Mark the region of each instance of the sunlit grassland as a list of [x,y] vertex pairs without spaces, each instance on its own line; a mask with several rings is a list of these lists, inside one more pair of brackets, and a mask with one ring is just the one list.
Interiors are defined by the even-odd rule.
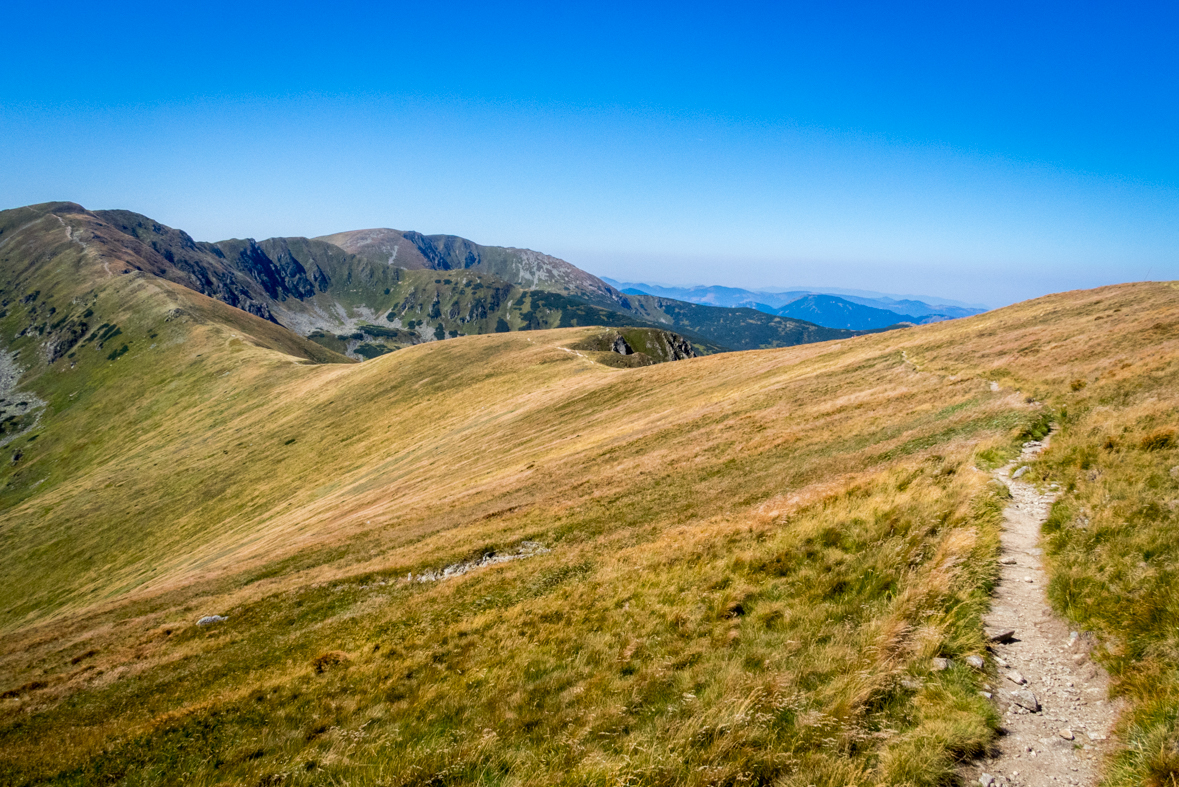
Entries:
[[1179,776],[1179,430],[1179,368],[1173,356],[1179,337],[1175,311],[1142,321],[1140,336],[1155,339],[1148,351],[1130,349],[1104,368],[1083,370],[1075,379],[1064,428],[1049,456],[1035,470],[1042,481],[1063,484],[1065,491],[1044,528],[1052,576],[1050,594],[1054,603],[1082,626],[1099,635],[1099,656],[1115,677],[1115,693],[1130,702],[1118,728],[1125,744],[1110,764],[1106,781],[1112,785],[1171,785]]
[[[13,486],[3,528],[0,688],[16,690],[0,707],[0,779],[11,782],[451,784],[938,784],[949,778],[954,761],[985,747],[997,720],[961,657],[984,651],[980,623],[994,573],[1001,499],[982,467],[1002,460],[1050,416],[1062,425],[1045,467],[1088,435],[1086,418],[1131,418],[1137,407],[1173,406],[1174,329],[1139,330],[1138,322],[1174,324],[1179,292],[1159,284],[1066,294],[966,320],[815,346],[723,355],[636,369],[610,369],[562,349],[585,339],[593,329],[486,335],[414,347],[359,365],[309,365],[239,338],[261,327],[163,320],[160,308],[136,330],[173,330],[186,353],[128,355],[102,370],[84,407],[66,406],[46,423],[29,464],[72,462],[39,489]],[[552,551],[432,584],[404,578],[493,550],[510,551],[523,540],[539,541]],[[1114,386],[1150,381],[1100,405],[1101,374]],[[36,381],[49,396],[67,384],[48,374]],[[213,612],[229,620],[204,630],[194,620]],[[950,670],[932,671],[937,656],[951,658]]]

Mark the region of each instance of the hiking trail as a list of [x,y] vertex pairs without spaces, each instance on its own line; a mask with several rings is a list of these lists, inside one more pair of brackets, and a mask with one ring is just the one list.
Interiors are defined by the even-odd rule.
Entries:
[[1021,469],[1042,452],[1050,440],[1025,442],[1021,456],[993,474],[1011,490],[1012,499],[1005,509],[1001,543],[1000,574],[991,611],[983,619],[998,675],[987,688],[1002,717],[1000,733],[988,756],[969,764],[962,772],[966,783],[991,787],[1039,787],[1066,785],[1096,785],[1100,778],[1102,760],[1112,744],[1109,734],[1118,710],[1108,699],[1109,676],[1089,658],[1094,639],[1070,630],[1068,624],[1055,615],[1046,599],[1047,575],[1041,564],[1040,529],[1056,496],[1054,490],[1042,495],[1034,485],[1020,480]]

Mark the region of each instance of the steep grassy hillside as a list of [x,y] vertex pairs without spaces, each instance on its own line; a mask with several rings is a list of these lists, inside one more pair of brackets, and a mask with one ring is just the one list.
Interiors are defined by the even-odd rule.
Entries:
[[[721,355],[621,370],[595,361],[600,327],[494,333],[422,344],[362,364],[320,363],[340,356],[168,281],[138,273],[74,238],[91,219],[67,212],[17,216],[0,230],[4,283],[11,311],[0,322],[30,368],[21,389],[46,404],[34,426],[7,445],[0,469],[0,630],[0,780],[6,783],[737,784],[945,783],[955,760],[985,747],[998,720],[961,656],[984,651],[980,622],[994,568],[1000,495],[985,472],[1051,419],[1062,429],[1038,471],[1048,478],[1076,465],[1068,450],[1105,451],[1106,424],[1132,423],[1119,444],[1134,462],[1107,462],[1103,483],[1127,484],[1148,470],[1159,501],[1175,496],[1174,449],[1162,424],[1174,415],[1179,289],[1147,284],[1055,296],[967,320],[794,348]],[[1100,604],[1100,588],[1120,588],[1104,538],[1089,550],[1093,607],[1107,617],[1111,664],[1124,676],[1169,637],[1166,616],[1139,618],[1139,610],[1169,607]],[[1163,752],[1174,724],[1144,700],[1170,674],[1163,648],[1154,671],[1129,686]],[[1148,561],[1174,561],[1162,501]],[[64,356],[52,357],[72,319],[88,325]],[[1136,639],[1121,650],[1117,615],[1134,615]],[[1053,547],[1062,582],[1072,546]],[[933,671],[937,656],[953,658],[951,670]]]

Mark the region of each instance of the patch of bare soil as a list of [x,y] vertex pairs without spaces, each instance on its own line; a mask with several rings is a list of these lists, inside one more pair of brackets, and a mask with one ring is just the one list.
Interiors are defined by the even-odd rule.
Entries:
[[1067,785],[1095,785],[1099,782],[1101,761],[1111,744],[1110,732],[1119,711],[1108,699],[1108,675],[1088,657],[1093,638],[1071,631],[1066,623],[1053,613],[1046,598],[1047,576],[1041,564],[1040,531],[1056,494],[1041,494],[1033,485],[1019,480],[1022,468],[1045,448],[1047,440],[1025,444],[1020,458],[994,473],[1010,489],[1013,499],[1004,512],[1000,579],[997,585],[992,609],[985,619],[998,679],[989,689],[1003,717],[1001,733],[989,756],[964,768],[964,781],[989,787]]

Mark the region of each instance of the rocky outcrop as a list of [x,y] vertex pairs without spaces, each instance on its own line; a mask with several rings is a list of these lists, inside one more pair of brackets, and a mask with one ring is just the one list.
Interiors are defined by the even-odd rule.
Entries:
[[461,237],[445,235],[425,236],[415,230],[402,233],[404,239],[411,243],[428,262],[430,268],[437,270],[459,270],[479,266],[483,259],[480,247],[476,244]]
[[396,266],[408,269],[423,268],[444,271],[471,270],[495,276],[524,289],[546,291],[579,298],[599,307],[628,310],[632,308],[629,298],[600,279],[561,259],[529,249],[481,245],[461,237],[450,235],[425,235],[419,232],[388,229],[370,229],[344,232],[319,238],[349,253],[357,255],[375,265]]
[[269,293],[258,285],[248,271],[238,272],[219,245],[196,242],[186,233],[130,211],[109,210],[92,212],[94,216],[124,237],[110,238],[134,254],[129,261],[135,267],[167,278],[213,298],[272,322],[277,322],[266,300]]
[[599,360],[610,365],[640,366],[664,362],[682,360],[697,357],[697,353],[689,341],[678,334],[656,328],[636,327],[610,330],[593,336],[573,346],[577,349],[601,353]]
[[45,346],[46,358],[47,362],[52,364],[67,354],[86,334],[89,329],[88,323],[83,320],[76,320],[70,319],[55,329]]

